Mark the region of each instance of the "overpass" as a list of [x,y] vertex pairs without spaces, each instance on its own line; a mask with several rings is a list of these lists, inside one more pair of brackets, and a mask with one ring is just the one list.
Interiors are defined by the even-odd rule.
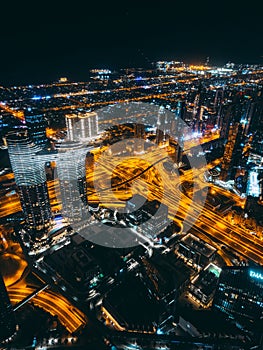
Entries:
[[30,294],[25,298],[19,302],[14,306],[13,310],[16,311],[21,307],[31,300],[33,298],[46,289],[50,287],[49,286],[48,284],[45,284],[43,287],[39,288],[35,291]]

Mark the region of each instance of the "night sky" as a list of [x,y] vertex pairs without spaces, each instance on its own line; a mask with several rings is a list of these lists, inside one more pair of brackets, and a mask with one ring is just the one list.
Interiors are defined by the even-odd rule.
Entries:
[[112,1],[73,1],[64,3],[56,1],[55,5],[49,2],[37,1],[25,4],[12,2],[1,7],[0,28],[1,37],[0,62],[0,85],[19,85],[31,83],[44,83],[56,80],[61,76],[66,76],[73,81],[84,81],[89,77],[89,68],[114,68],[132,66],[148,67],[152,61],[164,59],[182,60],[195,63],[204,62],[209,55],[211,64],[223,64],[229,61],[249,63],[263,63],[263,39],[261,0],[240,1],[232,0],[169,1],[127,0],[122,2]]

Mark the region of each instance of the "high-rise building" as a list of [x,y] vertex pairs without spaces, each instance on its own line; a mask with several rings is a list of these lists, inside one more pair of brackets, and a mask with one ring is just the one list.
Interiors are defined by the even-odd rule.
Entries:
[[215,94],[214,101],[214,108],[215,112],[217,112],[218,113],[222,104],[222,102],[224,98],[224,89],[222,88],[218,89],[217,89]]
[[145,131],[144,126],[140,121],[137,123],[135,123],[134,128],[134,137],[136,138],[134,147],[135,151],[139,152],[139,153],[143,151],[144,149],[144,139]]
[[89,112],[85,113],[82,113],[66,115],[66,122],[68,134],[68,139],[71,141],[83,141],[88,140],[88,139],[98,135],[99,130],[98,129],[98,117],[97,113],[93,112]]
[[45,160],[41,157],[42,147],[33,143],[28,137],[27,131],[9,133],[7,139],[8,147],[8,151],[12,168],[14,173],[22,208],[25,218],[26,226],[29,231],[30,238],[33,242],[44,239],[47,229],[49,228],[52,216],[49,202],[45,168]]
[[205,92],[203,86],[200,84],[197,91],[193,104],[192,118],[193,122],[193,129],[192,127],[193,132],[201,132],[203,128],[203,122],[204,104],[204,100]]
[[245,266],[240,267],[232,266],[230,267],[226,267],[222,269],[219,280],[213,303],[214,308],[228,315],[230,319],[234,319],[239,324],[245,327],[263,330],[263,268],[257,266],[249,267]]
[[231,123],[229,130],[228,137],[223,158],[221,177],[225,180],[234,179],[235,177],[237,167],[241,164],[242,156],[244,145],[242,144],[243,134],[243,129],[242,124],[238,123]]
[[145,133],[144,129],[144,125],[141,123],[136,123],[134,129],[134,136],[139,139],[142,139],[143,138]]
[[56,163],[57,171],[60,187],[61,197],[62,201],[63,215],[67,217],[71,223],[74,219],[74,222],[81,221],[84,217],[86,210],[87,202],[86,187],[87,189],[86,174],[86,155],[89,149],[79,142],[66,141],[61,143],[58,147],[59,152],[56,158]]
[[29,109],[24,112],[24,114],[25,120],[28,131],[29,136],[34,143],[43,147],[46,145],[48,140],[46,135],[47,121],[44,114],[43,113],[33,109]]
[[175,163],[180,164],[182,161],[184,142],[184,130],[185,126],[184,122],[186,115],[186,108],[185,101],[178,101],[175,111],[175,118],[171,121],[170,126],[171,127],[170,132],[171,136],[169,139],[170,146],[174,147],[175,151],[173,155],[173,159]]
[[158,144],[158,145],[162,143],[163,141],[164,143],[164,138],[165,138],[163,130],[157,127],[156,132],[156,144]]
[[164,107],[160,107],[158,114],[156,128],[156,144],[158,145],[164,142],[165,140],[165,136],[167,120],[167,115],[166,115]]
[[177,103],[176,109],[175,112],[176,117],[178,117],[182,119],[183,120],[185,120],[186,112],[186,104],[185,100],[179,100]]
[[221,107],[218,113],[217,120],[217,125],[220,131],[220,138],[225,139],[227,139],[229,131],[231,119],[231,111],[232,107],[233,106],[225,104],[227,105],[221,105]]
[[261,90],[257,92],[256,96],[252,99],[246,102],[247,107],[244,114],[242,116],[242,121],[244,122],[245,126],[245,131],[246,135],[253,133],[256,133],[263,129],[263,90]]
[[0,273],[0,344],[4,342],[7,342],[12,339],[16,332],[16,324],[14,312],[7,292],[7,291],[2,277]]

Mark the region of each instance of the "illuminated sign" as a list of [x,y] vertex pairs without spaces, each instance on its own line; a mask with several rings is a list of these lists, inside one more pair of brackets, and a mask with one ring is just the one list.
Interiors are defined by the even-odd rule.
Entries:
[[252,270],[250,270],[250,277],[252,277],[263,281],[263,274],[262,274],[258,272],[256,272]]

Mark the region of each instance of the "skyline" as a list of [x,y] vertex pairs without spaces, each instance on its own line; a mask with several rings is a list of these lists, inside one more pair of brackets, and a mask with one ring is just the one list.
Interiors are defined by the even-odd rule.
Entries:
[[0,348],[22,350],[30,347],[39,350],[49,349],[110,350],[243,350],[263,348],[263,52],[262,43],[263,31],[259,0],[247,2],[222,0],[218,1],[113,1],[77,2],[6,3],[1,6],[0,105]]
[[[263,157],[262,131],[263,127],[263,66],[228,65],[224,67],[194,66],[179,62],[161,61],[151,70],[128,69],[116,72],[95,69],[87,82],[68,82],[64,79],[52,84],[1,88],[1,112],[0,125],[1,137],[0,200],[0,271],[12,305],[17,327],[0,336],[0,342],[10,342],[15,349],[24,349],[28,346],[52,348],[55,343],[61,349],[77,341],[79,349],[130,349],[129,345],[136,341],[136,349],[182,349],[187,342],[188,349],[196,350],[196,341],[206,349],[246,350],[262,343],[263,297],[262,293],[263,235]],[[6,324],[7,303],[0,310],[0,323]]]

